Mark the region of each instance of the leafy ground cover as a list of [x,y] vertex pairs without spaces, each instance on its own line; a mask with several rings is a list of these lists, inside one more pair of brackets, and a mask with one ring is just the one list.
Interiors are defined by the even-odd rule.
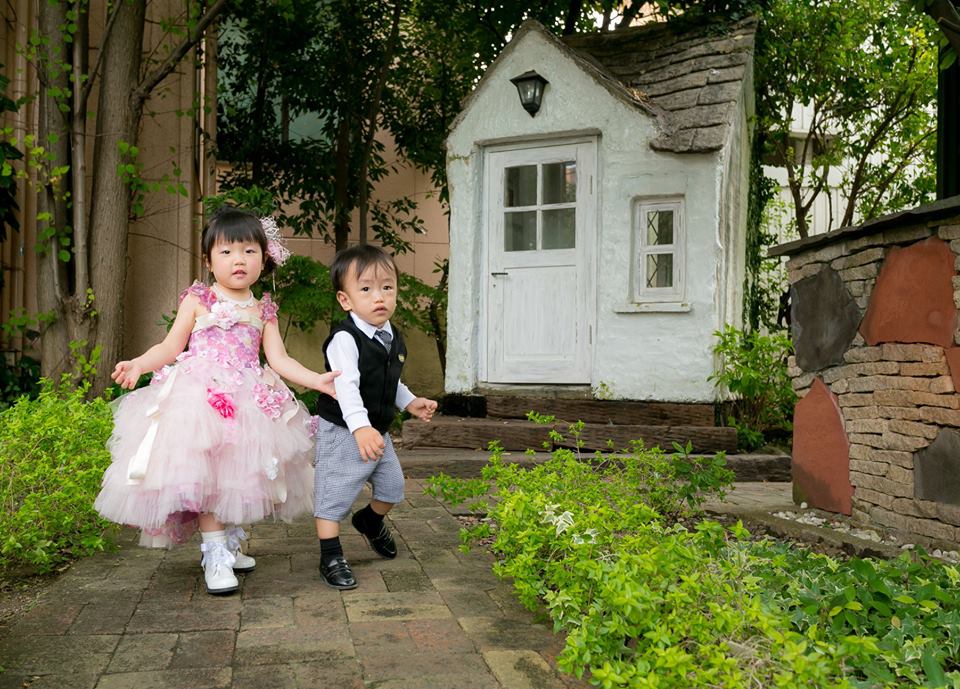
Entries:
[[699,517],[698,507],[706,497],[721,493],[733,480],[720,457],[705,461],[692,458],[682,447],[672,454],[635,446],[612,461],[600,455],[585,457],[572,450],[556,450],[549,461],[529,469],[505,463],[496,445],[481,479],[457,480],[442,475],[430,480],[427,491],[446,500],[487,512],[487,517],[461,533],[465,547],[477,539],[486,539],[497,556],[496,573],[513,579],[516,594],[527,607],[546,611],[557,630],[566,634],[566,648],[558,658],[561,668],[605,688],[776,687],[960,687],[960,621],[957,568],[912,551],[895,560],[839,559],[792,544],[752,536],[740,523],[727,526]]

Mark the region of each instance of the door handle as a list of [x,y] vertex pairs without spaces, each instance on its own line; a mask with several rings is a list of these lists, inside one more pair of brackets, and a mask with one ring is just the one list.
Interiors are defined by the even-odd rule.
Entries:
[[491,276],[506,276],[510,273],[506,272],[491,272]]

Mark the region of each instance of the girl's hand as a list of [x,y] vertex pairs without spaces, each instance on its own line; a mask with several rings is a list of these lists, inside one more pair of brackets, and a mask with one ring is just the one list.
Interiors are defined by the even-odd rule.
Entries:
[[383,456],[385,445],[382,435],[374,428],[370,426],[366,426],[356,429],[353,433],[357,443],[362,459],[366,462],[379,460]]
[[407,411],[424,422],[430,422],[436,410],[438,405],[436,401],[421,397],[417,397],[406,408]]
[[111,375],[112,379],[123,388],[131,390],[135,388],[138,381],[143,372],[141,367],[132,361],[122,361],[117,363],[115,368]]
[[342,373],[338,370],[319,374],[319,381],[315,389],[336,399],[336,392],[334,384],[334,379]]

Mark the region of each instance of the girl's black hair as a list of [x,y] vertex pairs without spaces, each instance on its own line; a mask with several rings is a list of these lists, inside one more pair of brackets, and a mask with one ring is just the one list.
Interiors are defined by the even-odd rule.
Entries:
[[209,262],[213,248],[219,242],[256,242],[262,250],[264,265],[262,275],[268,274],[276,267],[273,259],[267,255],[268,240],[259,218],[253,213],[229,206],[224,206],[215,212],[204,229],[201,240],[201,247],[204,258]]
[[350,271],[355,270],[358,277],[372,265],[377,265],[390,270],[399,278],[399,272],[392,256],[381,248],[373,245],[364,244],[350,247],[342,250],[336,254],[330,268],[330,276],[335,291],[342,291],[344,282]]

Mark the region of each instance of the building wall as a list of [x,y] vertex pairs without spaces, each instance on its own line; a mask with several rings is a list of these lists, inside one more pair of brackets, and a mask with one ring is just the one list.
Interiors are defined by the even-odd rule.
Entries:
[[[449,350],[446,384],[447,392],[466,392],[478,389],[480,364],[480,294],[484,284],[480,262],[482,254],[482,170],[484,146],[514,139],[528,141],[574,133],[598,133],[598,242],[596,250],[597,311],[591,384],[615,398],[681,401],[713,401],[716,392],[707,378],[713,371],[712,334],[720,325],[719,304],[725,303],[718,198],[724,188],[724,168],[718,154],[674,154],[654,152],[647,144],[657,133],[653,119],[614,97],[537,32],[525,33],[522,44],[504,53],[480,86],[448,140],[448,172],[451,190]],[[684,197],[686,221],[686,303],[690,308],[677,312],[644,312],[630,301],[633,241],[633,205],[641,198]],[[549,80],[540,112],[533,119],[519,107],[516,91],[509,78],[533,68]]]

